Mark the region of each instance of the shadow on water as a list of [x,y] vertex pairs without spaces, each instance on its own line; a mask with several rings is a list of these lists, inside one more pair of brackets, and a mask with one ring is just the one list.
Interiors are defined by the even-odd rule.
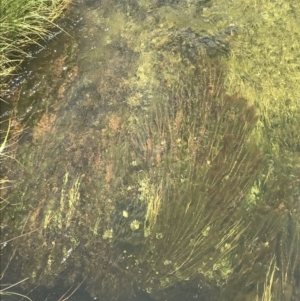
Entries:
[[[14,283],[27,278],[21,290],[34,300],[60,301],[78,286],[78,290],[67,300],[143,301],[160,300],[177,301],[254,300],[257,294],[262,294],[266,279],[274,265],[274,253],[278,250],[275,293],[293,301],[299,292],[294,287],[298,278],[300,230],[298,219],[299,183],[295,170],[291,168],[271,173],[265,143],[259,144],[253,135],[260,118],[256,107],[240,95],[227,95],[225,85],[226,61],[239,28],[232,24],[216,29],[205,14],[211,5],[210,1],[114,1],[88,1],[74,4],[65,25],[70,35],[58,34],[42,49],[32,49],[33,59],[23,64],[21,76],[12,82],[13,93],[8,99],[12,116],[11,141],[19,146],[10,150],[11,159],[0,170],[13,183],[3,190],[1,236],[3,283]],[[297,154],[292,153],[287,166],[298,166]],[[2,296],[8,300],[20,300],[14,296]],[[296,120],[291,126],[296,129],[298,124]]]

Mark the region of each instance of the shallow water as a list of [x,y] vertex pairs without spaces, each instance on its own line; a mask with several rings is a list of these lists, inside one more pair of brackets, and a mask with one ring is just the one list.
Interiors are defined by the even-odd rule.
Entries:
[[[134,300],[136,294],[138,300],[253,300],[257,293],[256,286],[263,287],[266,275],[275,253],[278,270],[286,271],[288,278],[282,279],[279,272],[276,279],[280,282],[274,290],[278,295],[283,286],[285,300],[294,300],[298,296],[299,258],[297,251],[300,243],[298,174],[299,156],[293,132],[282,165],[269,159],[269,140],[261,144],[255,143],[252,133],[262,119],[256,118],[259,106],[236,96],[224,98],[224,66],[239,28],[226,20],[228,11],[216,8],[217,14],[209,15],[212,3],[205,1],[152,1],[100,1],[82,1],[75,4],[65,25],[69,35],[62,33],[51,40],[44,49],[32,49],[34,59],[24,63],[22,75],[11,84],[17,92],[7,100],[12,102],[12,139],[19,147],[11,147],[12,157],[3,170],[13,185],[2,192],[5,198],[2,236],[7,240],[22,236],[3,246],[2,270],[15,251],[6,276],[11,283],[29,277],[23,289],[35,300],[41,296],[37,287],[47,287],[44,300],[59,300],[54,293],[81,285],[79,291],[101,300]],[[74,294],[71,300],[88,299]],[[280,177],[270,171],[277,166]],[[291,126],[297,128],[297,121],[291,121]]]

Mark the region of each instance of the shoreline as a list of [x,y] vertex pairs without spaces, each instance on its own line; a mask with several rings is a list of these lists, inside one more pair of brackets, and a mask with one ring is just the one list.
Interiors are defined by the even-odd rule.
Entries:
[[43,0],[33,0],[24,4],[24,2],[19,0],[11,1],[7,0],[3,0],[1,5],[0,24],[0,94],[0,99],[8,92],[7,89],[9,83],[12,77],[18,75],[18,69],[23,61],[31,55],[26,52],[25,48],[31,45],[39,45],[39,42],[46,39],[52,27],[59,27],[55,21],[60,17],[71,2],[71,0],[55,0],[50,2]]

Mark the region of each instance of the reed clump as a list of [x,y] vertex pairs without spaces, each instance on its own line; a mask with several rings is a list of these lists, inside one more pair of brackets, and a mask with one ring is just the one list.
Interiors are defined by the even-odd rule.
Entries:
[[1,1],[0,26],[0,96],[6,92],[8,76],[15,74],[17,72],[17,68],[26,57],[30,57],[30,54],[26,51],[25,47],[32,44],[37,44],[49,34],[49,28],[55,26],[54,22],[59,17],[70,2],[70,0],[54,0],[50,1],[40,0],[31,0],[27,1],[17,0],[12,1],[8,0]]

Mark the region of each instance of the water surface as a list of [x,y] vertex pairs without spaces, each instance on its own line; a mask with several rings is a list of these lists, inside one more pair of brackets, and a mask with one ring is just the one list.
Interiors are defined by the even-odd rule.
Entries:
[[[289,91],[289,101],[280,98],[272,107],[265,98],[258,99],[256,92],[273,97],[275,86],[261,87],[256,73],[245,74],[240,70],[247,58],[250,38],[260,41],[260,31],[272,16],[265,17],[264,6],[258,14],[262,24],[256,35],[251,31],[258,16],[244,17],[236,7],[236,14],[222,1],[154,1],[138,1],[80,1],[74,5],[65,24],[68,35],[62,33],[56,36],[42,49],[33,49],[33,60],[24,64],[23,73],[12,85],[17,92],[8,99],[12,104],[12,141],[17,143],[17,148],[12,147],[11,153],[15,160],[9,159],[3,171],[12,182],[11,187],[3,190],[2,241],[13,240],[3,244],[2,271],[10,263],[4,280],[14,283],[29,277],[22,290],[34,299],[59,300],[57,293],[80,288],[71,300],[87,300],[88,296],[102,300],[254,300],[257,294],[262,299],[264,287],[270,285],[276,300],[296,300],[299,295],[299,249],[300,245],[299,204],[299,151],[297,89]],[[295,78],[286,72],[286,78],[282,75],[282,90],[287,89],[286,82]],[[272,66],[271,57],[259,67],[263,75],[265,65]],[[283,8],[284,12],[293,20],[294,11]]]

